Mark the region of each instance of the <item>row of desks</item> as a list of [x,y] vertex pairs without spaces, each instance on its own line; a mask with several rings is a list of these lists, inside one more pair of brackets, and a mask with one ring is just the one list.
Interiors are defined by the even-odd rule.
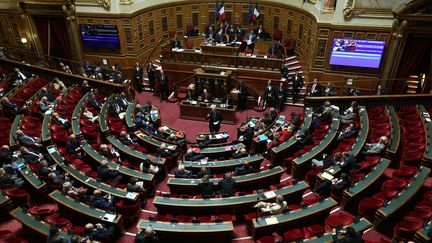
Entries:
[[303,181],[293,185],[287,186],[273,191],[274,194],[265,193],[265,192],[240,196],[221,198],[199,199],[192,199],[178,198],[164,197],[156,196],[153,202],[158,210],[158,213],[187,212],[196,215],[201,214],[199,215],[220,214],[227,213],[241,215],[251,211],[253,205],[257,203],[257,201],[263,201],[274,200],[274,195],[282,195],[289,204],[299,204],[305,190],[309,188],[309,185]]
[[418,105],[418,109],[421,117],[422,117],[422,121],[425,129],[426,139],[426,146],[423,158],[423,164],[424,164],[429,167],[432,167],[431,165],[432,161],[432,124],[431,117],[429,113],[425,108],[423,105]]
[[310,166],[310,161],[325,150],[332,142],[336,136],[340,125],[340,117],[339,112],[332,110],[332,119],[331,126],[329,129],[327,134],[322,141],[308,152],[293,160],[291,166],[291,174],[296,178],[302,178],[302,177]]
[[250,166],[256,167],[254,168],[259,167],[259,166],[264,159],[263,155],[258,154],[254,154],[256,155],[253,155],[238,159],[233,159],[217,161],[205,162],[186,161],[182,163],[185,167],[194,171],[198,171],[199,170],[203,167],[210,169],[212,172],[217,173],[231,171],[237,167],[242,166],[243,163],[248,162]]
[[[273,168],[255,173],[232,177],[236,180],[236,187],[237,191],[249,191],[255,189],[259,189],[263,188],[268,187],[279,182],[281,176],[284,171],[282,167],[278,166]],[[197,185],[202,181],[198,179],[169,178],[167,183],[170,189],[170,193],[181,194],[192,194],[196,195],[198,193],[198,189]],[[209,180],[214,183],[217,187],[218,182],[223,179],[218,178]]]
[[386,150],[386,154],[388,158],[393,158],[396,154],[398,150],[401,138],[401,134],[398,116],[394,108],[395,107],[388,105],[390,106],[386,106],[386,111],[390,121],[391,127],[391,138],[388,146]]

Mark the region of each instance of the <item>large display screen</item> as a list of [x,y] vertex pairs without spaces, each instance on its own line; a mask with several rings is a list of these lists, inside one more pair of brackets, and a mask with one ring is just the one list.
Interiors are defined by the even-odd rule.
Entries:
[[351,66],[356,67],[375,68],[379,68],[383,53],[385,45],[385,41],[363,40],[350,39],[340,38],[334,38],[333,45],[330,60],[330,65]]
[[118,33],[117,26],[113,25],[93,25],[81,24],[80,27],[81,36],[84,48],[88,50],[120,50],[120,43]]

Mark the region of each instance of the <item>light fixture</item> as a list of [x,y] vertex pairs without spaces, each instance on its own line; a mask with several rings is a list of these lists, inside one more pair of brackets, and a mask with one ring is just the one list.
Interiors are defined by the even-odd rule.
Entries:
[[21,43],[26,44],[28,42],[27,38],[23,37],[21,39]]

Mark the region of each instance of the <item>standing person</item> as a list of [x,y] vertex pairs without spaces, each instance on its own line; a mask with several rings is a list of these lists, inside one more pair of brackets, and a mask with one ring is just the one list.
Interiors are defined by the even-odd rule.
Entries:
[[152,62],[149,62],[148,66],[147,64],[147,74],[149,81],[150,87],[152,91],[154,90],[156,77],[156,69]]
[[275,89],[272,84],[271,81],[272,80],[269,80],[267,86],[265,87],[264,94],[264,103],[263,108],[266,109],[266,106],[269,105],[270,107],[274,107],[275,93]]
[[286,92],[285,88],[283,84],[283,82],[281,82],[276,92],[277,93],[278,103],[278,107],[279,111],[282,111],[283,109],[283,105],[286,98]]
[[238,88],[238,109],[241,113],[242,112],[247,109],[247,87],[242,80],[240,80]]
[[159,89],[160,93],[160,97],[161,101],[167,100],[168,98],[169,87],[168,86],[168,76],[164,74],[163,70],[160,71],[159,81],[159,85],[160,85]]
[[292,78],[292,92],[293,102],[294,104],[297,100],[299,92],[303,85],[303,79],[301,75],[299,75],[299,71],[297,70]]
[[217,111],[215,107],[213,107],[211,111],[207,116],[209,119],[209,128],[211,133],[215,132],[219,132],[222,119],[222,115],[221,112]]
[[143,75],[143,68],[141,67],[139,62],[136,62],[135,68],[134,69],[135,85],[138,91],[141,92],[143,89],[142,85]]

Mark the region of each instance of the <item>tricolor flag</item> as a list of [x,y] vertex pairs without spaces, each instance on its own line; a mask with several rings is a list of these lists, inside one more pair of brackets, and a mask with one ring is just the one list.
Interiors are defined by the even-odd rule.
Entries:
[[253,14],[252,18],[254,22],[255,21],[259,18],[260,12],[259,14],[258,3],[256,3],[253,13]]
[[225,18],[225,16],[224,3],[222,3],[219,8],[218,10],[218,14],[221,21],[222,19],[222,22]]

